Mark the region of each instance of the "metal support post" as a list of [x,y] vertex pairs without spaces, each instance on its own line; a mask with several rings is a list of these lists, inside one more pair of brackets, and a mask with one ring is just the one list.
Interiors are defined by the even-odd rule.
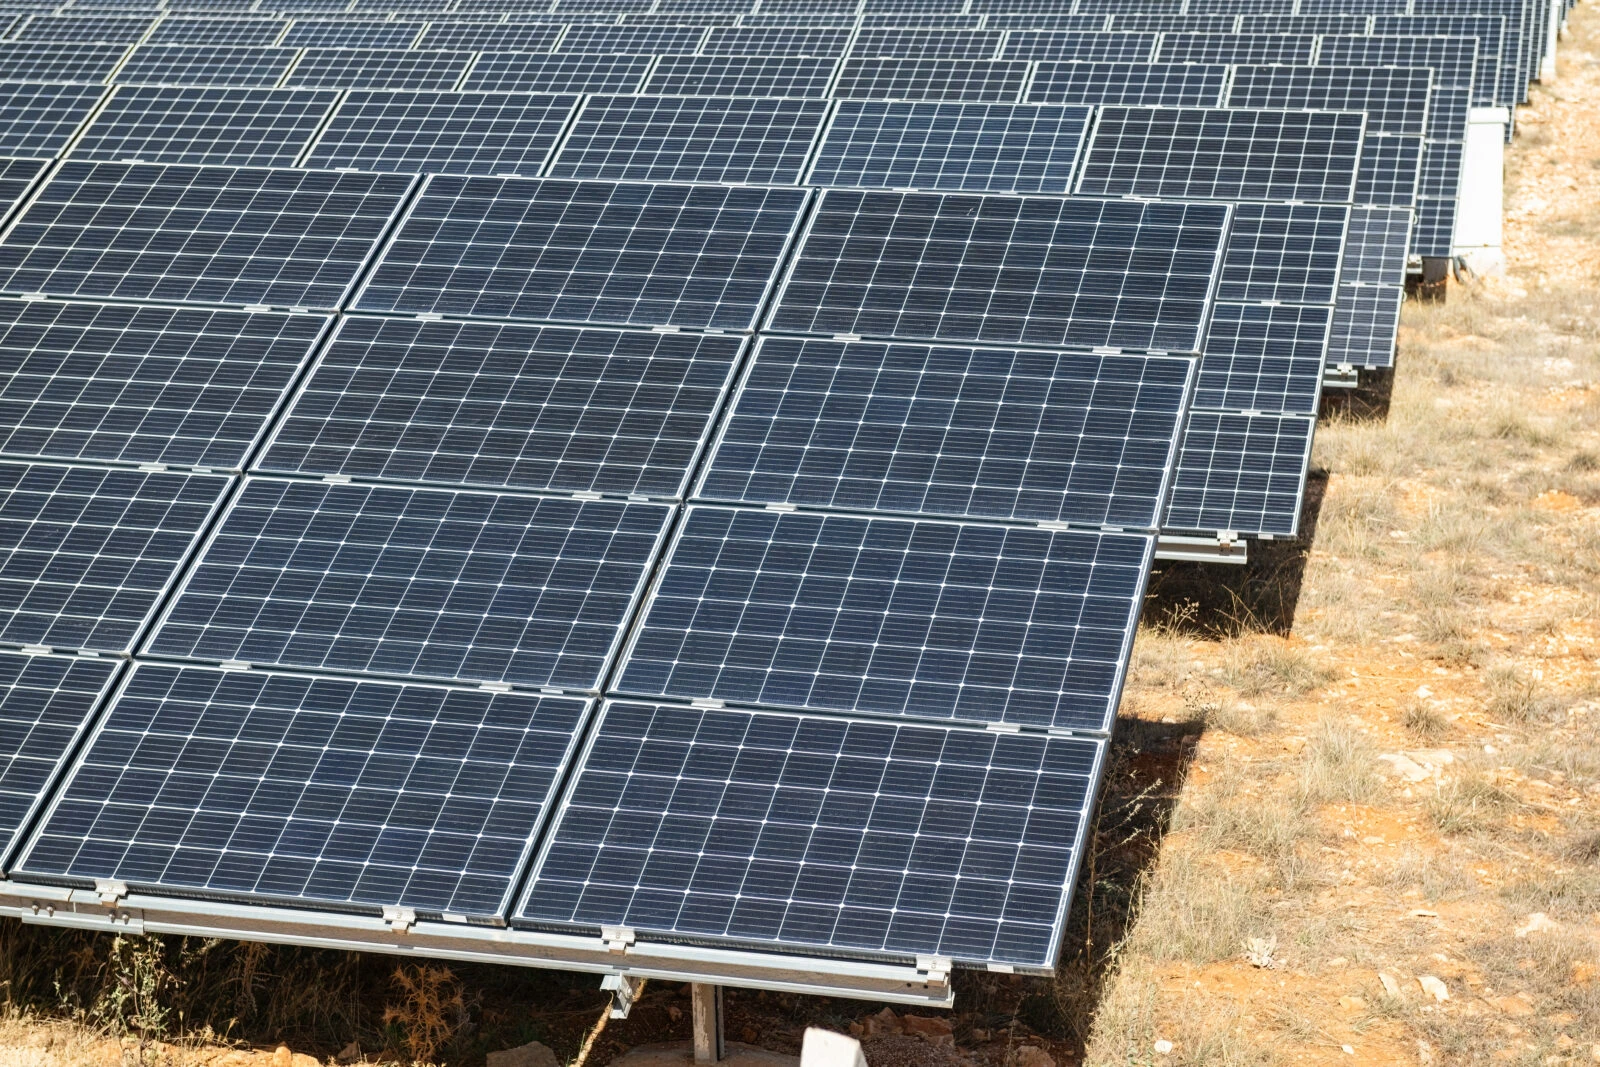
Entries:
[[716,1064],[724,1059],[722,986],[705,983],[691,983],[694,1060],[695,1064]]

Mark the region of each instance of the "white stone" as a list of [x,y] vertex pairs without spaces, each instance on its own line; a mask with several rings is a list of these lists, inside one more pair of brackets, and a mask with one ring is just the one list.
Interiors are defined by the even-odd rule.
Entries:
[[486,1067],[559,1067],[559,1063],[552,1049],[536,1041],[528,1044],[510,1049],[491,1052],[486,1056]]
[[1418,982],[1424,992],[1431,996],[1438,1002],[1443,1002],[1450,999],[1450,994],[1444,982],[1435,976],[1425,975],[1418,978]]
[[800,1067],[868,1067],[859,1041],[847,1035],[810,1026],[804,1033]]

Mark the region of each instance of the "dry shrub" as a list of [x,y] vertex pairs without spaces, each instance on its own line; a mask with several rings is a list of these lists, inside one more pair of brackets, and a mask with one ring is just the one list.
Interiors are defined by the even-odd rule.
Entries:
[[1441,784],[1433,796],[1428,799],[1427,809],[1431,820],[1437,829],[1446,834],[1465,834],[1496,829],[1504,823],[1506,814],[1521,804],[1517,797],[1488,779],[1479,770],[1468,768],[1457,777]]
[[434,1063],[439,1052],[452,1040],[465,1021],[466,1009],[461,982],[448,967],[430,964],[403,964],[396,967],[391,976],[391,986],[400,996],[399,1004],[391,1003],[384,1012],[384,1023],[396,1030],[408,1053],[419,1063]]
[[1368,739],[1348,724],[1326,717],[1319,721],[1307,744],[1299,782],[1300,795],[1309,803],[1366,803],[1377,793],[1380,780],[1375,768],[1376,751]]
[[1414,701],[1407,704],[1402,714],[1402,725],[1405,730],[1416,738],[1427,741],[1436,741],[1451,732],[1450,722],[1435,709],[1420,701]]

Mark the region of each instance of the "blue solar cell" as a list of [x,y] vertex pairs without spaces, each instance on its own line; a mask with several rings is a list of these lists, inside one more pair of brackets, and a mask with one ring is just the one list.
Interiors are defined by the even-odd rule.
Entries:
[[460,85],[463,90],[492,90],[572,93],[637,91],[654,61],[650,55],[561,53],[487,52],[480,54]]
[[1361,163],[1358,170],[1354,198],[1355,204],[1398,207],[1409,207],[1415,201],[1418,190],[1424,145],[1422,136],[1375,133],[1369,130],[1363,142]]
[[0,643],[113,653],[128,653],[193,550],[231,481],[227,476],[34,463],[0,462]]
[[1154,542],[1150,535],[1056,530],[988,524],[693,506],[688,509],[622,661],[614,691],[633,696],[715,699],[785,708],[1105,731],[1114,714]]
[[461,51],[391,50],[345,48],[305,49],[284,81],[284,85],[332,88],[446,90],[455,88],[474,59],[474,53]]
[[854,58],[877,58],[994,59],[1004,34],[998,30],[935,29],[919,25],[915,28],[898,27],[888,28],[863,28],[857,31],[849,54]]
[[51,42],[7,42],[0,50],[0,81],[67,82],[102,84],[122,60],[128,50],[126,45],[71,44]]
[[1217,300],[1332,304],[1351,210],[1348,206],[1244,203],[1236,206],[1217,289]]
[[[850,41],[851,31],[846,29],[825,28],[732,27],[709,30],[702,50],[708,54],[778,56],[782,55],[833,57],[842,56]],[[693,48],[674,48],[662,50],[689,52]]]
[[674,52],[689,53],[697,51],[707,31],[697,27],[639,27],[574,25],[569,27],[558,46],[561,52],[647,54]]
[[103,88],[94,85],[21,82],[0,82],[0,156],[49,158],[59,154],[105,94]]
[[239,469],[330,322],[325,317],[203,309],[0,299],[0,454],[14,457],[161,464]]
[[809,196],[801,189],[473,178],[431,177],[355,303],[358,309],[381,312],[436,313],[603,324],[751,330]]
[[1407,208],[1358,207],[1352,211],[1347,237],[1345,255],[1340,275],[1341,283],[1404,286],[1407,253],[1413,213]]
[[205,45],[161,45],[145,44],[135,48],[124,65],[118,68],[112,80],[116,84],[217,85],[248,87],[270,87],[278,85],[294,62],[297,52],[293,49],[270,47]]
[[132,44],[141,40],[154,22],[151,16],[109,15],[92,16],[35,14],[11,34],[11,39],[24,42],[47,41],[80,44]]
[[284,46],[298,48],[356,48],[401,49],[412,47],[425,27],[421,22],[361,21],[346,19],[318,20],[296,19],[280,43]]
[[210,164],[234,166],[294,166],[338,100],[337,91],[312,90],[123,85],[118,88],[72,147],[72,158],[103,160],[137,160],[148,163]]
[[522,924],[559,927],[627,925],[638,937],[719,941],[848,957],[934,954],[966,962],[1050,970],[1058,955],[1066,910],[1104,755],[1104,741],[811,716],[610,702],[606,706],[518,912]]
[[1052,103],[1190,106],[1214,106],[1220,104],[1228,68],[1220,65],[1095,62],[1042,62],[1037,65],[1027,93],[1029,102]]
[[432,917],[492,919],[504,911],[589,704],[582,700],[141,662],[122,689],[18,865],[33,880],[82,885],[113,878],[141,890],[378,912],[384,906],[407,906]]
[[833,58],[794,56],[665,55],[658,57],[642,92],[669,95],[776,97],[827,97],[838,63]]
[[325,309],[337,308],[404,201],[413,180],[407,176],[294,170],[75,162],[62,163],[0,244],[0,292],[28,294]]
[[1327,360],[1329,366],[1380,368],[1393,366],[1401,305],[1404,299],[1404,289],[1398,286],[1341,285],[1337,294]]
[[38,178],[50,164],[50,159],[22,159],[0,158],[0,220],[7,218],[29,192]]
[[17,838],[41,806],[50,785],[87,726],[118,670],[117,662],[108,658],[32,655],[0,651],[0,873],[10,873],[6,860]]
[[1313,306],[1218,303],[1214,308],[1204,344],[1194,402],[1195,408],[1246,411],[1316,414],[1332,315],[1330,308]]
[[1181,63],[1266,64],[1270,63],[1303,64],[1311,62],[1316,46],[1316,37],[1311,34],[1265,33],[1163,33],[1155,58],[1159,62]]
[[431,22],[417,45],[421,48],[472,51],[503,51],[512,49],[530,52],[548,52],[562,33],[561,25],[537,23],[510,24],[473,22]]
[[1007,34],[999,57],[1004,59],[1050,61],[1095,61],[1146,62],[1152,60],[1158,36],[1153,33],[1114,33],[1018,30]]
[[772,338],[760,341],[696,494],[700,499],[954,517],[1017,519],[1155,529],[1162,506],[1193,372],[1193,361],[1180,357],[1115,356]]
[[151,44],[217,45],[232,46],[268,46],[276,43],[288,25],[287,20],[252,17],[224,18],[170,17],[163,19],[145,40]]
[[1430,98],[1431,76],[1427,70],[1389,67],[1379,68],[1319,66],[1266,65],[1236,67],[1225,106],[1236,108],[1273,108],[1363,111],[1368,115],[1367,133],[1422,134]]
[[865,188],[936,189],[981,192],[1069,192],[1078,156],[1093,109],[1081,106],[939,102],[846,101],[840,102],[806,181],[810,185]]
[[739,337],[461,322],[431,322],[351,316],[344,318],[257,466],[259,470],[466,486],[603,493],[670,498],[681,497],[744,346]]
[[984,102],[1017,102],[1027,78],[1030,64],[1024,61],[936,59],[857,59],[844,62],[833,96],[844,99],[942,100]]
[[1290,536],[1297,534],[1315,418],[1295,415],[1255,415],[1195,410],[1191,413],[1164,527],[1173,530]]
[[670,507],[390,486],[375,487],[253,478],[245,483],[149,641],[147,652],[180,658],[452,680],[591,690],[598,685],[655,557]]
[[781,332],[994,344],[1109,346],[1136,350],[1197,351],[1230,209],[1223,204],[1185,204],[985,195],[828,191],[823,192],[767,326]]

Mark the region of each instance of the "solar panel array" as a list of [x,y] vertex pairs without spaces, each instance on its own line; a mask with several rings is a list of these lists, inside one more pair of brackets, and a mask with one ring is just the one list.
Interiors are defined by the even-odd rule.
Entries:
[[677,951],[756,950],[802,971],[818,956],[846,961],[814,982],[851,994],[850,967],[921,960],[1046,972],[1054,967],[1148,575],[1161,535],[1290,537],[1297,529],[1324,368],[1390,365],[1408,254],[1450,255],[1469,106],[1522,100],[1545,43],[1532,0],[706,0],[198,0],[130,9],[18,8],[0,47],[0,720],[0,871],[15,884],[92,887],[320,917],[412,909],[420,932],[487,924],[512,946],[552,933]]

